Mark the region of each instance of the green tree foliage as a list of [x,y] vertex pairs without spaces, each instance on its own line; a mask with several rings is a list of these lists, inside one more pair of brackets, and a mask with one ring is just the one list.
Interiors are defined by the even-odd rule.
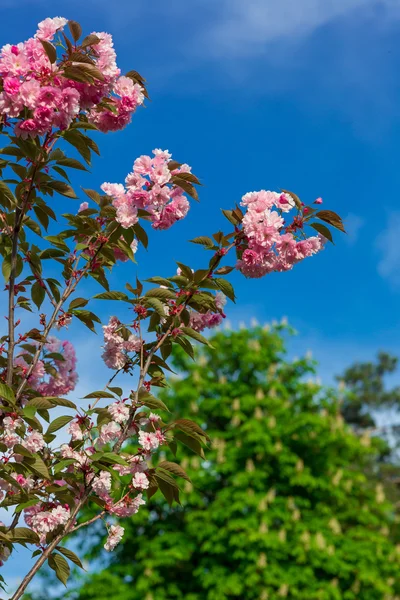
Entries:
[[341,411],[346,422],[358,428],[366,428],[375,427],[378,415],[387,410],[400,407],[400,386],[387,389],[385,380],[386,376],[394,373],[398,366],[398,359],[388,353],[380,352],[377,357],[375,362],[367,362],[355,363],[345,370],[337,379],[345,384],[348,392]]
[[178,375],[162,398],[181,415],[190,405],[190,416],[207,429],[212,441],[204,460],[179,448],[179,462],[191,477],[191,483],[183,481],[182,506],[169,508],[158,493],[136,517],[123,523],[126,533],[109,567],[86,580],[81,588],[68,596],[81,600],[276,600],[283,598],[306,600],[393,600],[400,597],[399,563],[400,549],[393,540],[398,533],[392,505],[387,502],[381,485],[375,485],[365,474],[365,469],[379,450],[379,440],[358,437],[343,421],[336,391],[322,388],[313,381],[314,365],[307,359],[290,361],[285,356],[284,338],[281,329],[256,329],[216,334],[212,339],[213,348],[205,346],[197,350],[197,360],[193,363],[179,348],[173,357]]
[[385,491],[393,501],[400,502],[400,465],[399,458],[400,436],[400,417],[398,413],[400,405],[400,386],[388,387],[388,380],[396,371],[398,367],[398,358],[381,351],[377,356],[375,361],[355,363],[348,368],[336,379],[345,385],[345,394],[341,406],[341,413],[346,422],[358,433],[365,431],[379,437],[382,441],[379,453],[374,461],[369,464],[366,472],[368,476],[380,481],[385,486]]

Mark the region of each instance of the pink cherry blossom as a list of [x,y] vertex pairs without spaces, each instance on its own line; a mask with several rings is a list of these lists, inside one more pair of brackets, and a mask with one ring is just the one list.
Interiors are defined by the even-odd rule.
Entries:
[[82,430],[78,422],[76,421],[72,421],[69,426],[67,430],[67,432],[71,437],[73,441],[79,441],[83,439],[84,435]]
[[112,404],[108,406],[108,411],[111,415],[114,421],[120,424],[124,423],[128,420],[129,414],[129,408],[121,401]]
[[96,495],[105,500],[108,500],[110,497],[111,484],[112,482],[110,473],[106,471],[101,471],[97,477],[94,480],[92,484],[93,491],[97,494]]
[[54,18],[47,18],[42,21],[38,24],[38,30],[35,36],[36,37],[43,40],[50,41],[52,40],[56,32],[63,29],[67,23],[67,19],[60,17],[56,17]]
[[140,490],[147,489],[149,486],[149,481],[147,477],[144,473],[135,473],[135,474],[132,480],[132,484],[135,488]]
[[33,453],[40,451],[45,446],[45,442],[41,433],[37,431],[33,431],[31,434],[26,437],[22,444],[28,450]]
[[101,447],[110,442],[116,441],[120,436],[121,432],[121,428],[119,424],[115,422],[111,421],[111,422],[106,424],[102,426],[100,430],[100,434],[97,443],[98,447]]
[[111,525],[108,532],[108,537],[104,546],[105,550],[109,552],[114,550],[121,540],[124,534],[124,528],[118,525]]
[[152,432],[139,431],[139,443],[143,448],[143,449],[148,451],[155,450],[160,446],[160,440],[157,434]]
[[[116,220],[125,228],[131,228],[137,221],[137,209],[145,209],[149,214],[155,229],[168,229],[175,223],[185,217],[189,209],[189,203],[184,194],[184,190],[177,185],[171,182],[172,172],[168,165],[171,159],[171,154],[167,151],[155,149],[152,157],[144,155],[135,160],[132,172],[128,174],[125,180],[126,188],[120,184],[105,183],[101,186],[104,192],[113,198],[113,204],[117,211]],[[177,169],[173,172],[181,172],[190,173],[189,165],[184,165],[182,169]],[[121,89],[128,85],[124,79],[120,85]]]

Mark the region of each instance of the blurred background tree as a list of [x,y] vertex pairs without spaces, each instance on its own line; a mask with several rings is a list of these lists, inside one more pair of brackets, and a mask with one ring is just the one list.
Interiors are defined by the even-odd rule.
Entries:
[[[137,516],[124,522],[125,537],[112,556],[112,562],[97,572],[83,580],[81,587],[63,594],[64,598],[83,600],[278,600],[285,597],[306,600],[386,600],[400,596],[398,530],[393,505],[386,500],[384,487],[376,478],[374,465],[386,450],[386,442],[365,432],[359,437],[344,423],[344,415],[353,426],[365,428],[374,424],[354,420],[365,413],[361,406],[351,410],[349,394],[363,395],[363,407],[374,407],[369,390],[382,399],[385,392],[380,385],[386,363],[372,365],[370,372],[362,364],[348,369],[342,378],[350,391],[340,399],[336,390],[323,388],[315,382],[315,365],[308,359],[289,361],[285,356],[285,329],[279,327],[217,333],[211,340],[214,348],[200,347],[194,363],[181,351],[175,352],[174,361],[177,375],[162,397],[181,414],[186,409],[187,415],[206,427],[213,442],[203,461],[189,450],[179,456],[193,483],[185,483],[181,506],[169,507],[157,494]],[[100,534],[94,556],[101,557],[102,540]],[[369,372],[375,373],[375,386],[369,380]]]
[[367,467],[366,472],[368,476],[374,478],[382,483],[389,498],[398,505],[400,501],[400,463],[399,458],[400,436],[400,386],[388,387],[388,381],[395,373],[398,367],[398,358],[381,351],[373,362],[364,362],[356,363],[347,368],[342,375],[335,379],[345,386],[345,392],[341,405],[341,413],[346,422],[353,428],[355,432],[361,435],[365,432],[379,437],[382,441],[379,452],[376,457]]

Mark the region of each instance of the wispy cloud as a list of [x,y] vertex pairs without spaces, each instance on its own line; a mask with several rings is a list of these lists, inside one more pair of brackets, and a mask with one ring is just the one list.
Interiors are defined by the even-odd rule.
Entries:
[[[204,37],[213,43],[207,45],[207,51],[228,55],[232,57],[240,57],[263,53],[267,44],[284,38],[294,40],[306,36],[319,27],[358,8],[373,3],[363,0],[281,0],[277,2],[270,0],[224,0],[218,4],[220,8],[219,14],[212,25],[203,32]],[[392,3],[384,2],[385,6]]]
[[400,286],[400,212],[393,212],[389,214],[387,227],[379,236],[377,239],[376,245],[381,257],[377,266],[379,274],[384,278],[388,280],[396,287]]

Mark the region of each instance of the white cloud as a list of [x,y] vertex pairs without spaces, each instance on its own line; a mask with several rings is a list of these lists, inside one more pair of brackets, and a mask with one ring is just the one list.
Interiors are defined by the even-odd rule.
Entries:
[[322,25],[369,3],[364,0],[282,0],[278,2],[274,0],[224,0],[220,3],[221,9],[219,18],[211,28],[207,28],[204,34],[213,44],[208,47],[208,51],[214,51],[219,54],[228,54],[232,56],[243,56],[262,52],[266,44],[284,38],[296,38],[303,37]]
[[394,286],[400,286],[400,212],[393,212],[389,214],[387,228],[381,233],[377,239],[376,245],[381,256],[380,260],[377,267],[380,275],[384,278],[389,280]]

